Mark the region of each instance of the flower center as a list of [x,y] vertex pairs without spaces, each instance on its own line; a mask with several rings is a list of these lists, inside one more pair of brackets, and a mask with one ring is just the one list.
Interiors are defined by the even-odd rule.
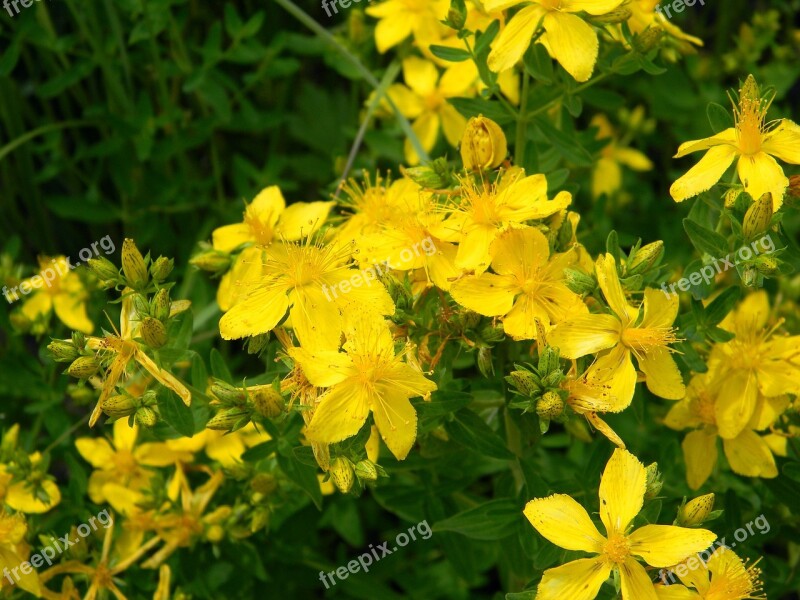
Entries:
[[274,230],[266,220],[261,220],[254,210],[248,207],[244,216],[244,221],[248,226],[253,237],[259,245],[266,246],[272,243],[274,236]]
[[690,410],[704,423],[710,425],[716,425],[715,406],[714,398],[710,396],[707,392],[704,391],[697,394],[690,402]]
[[562,6],[562,0],[540,0],[540,5],[547,10],[554,11],[561,10]]
[[625,327],[622,333],[622,343],[627,347],[638,357],[650,351],[661,348],[666,349],[667,345],[676,341],[673,328],[667,327],[656,327],[652,328],[632,327]]
[[738,106],[734,105],[736,132],[739,151],[745,156],[752,156],[761,153],[765,130],[769,128],[765,126],[765,117],[772,100],[762,98],[757,84],[751,74],[748,78],[740,91]]
[[629,555],[630,557],[630,544],[627,538],[621,534],[613,534],[605,544],[602,552],[608,561],[618,564],[623,564]]

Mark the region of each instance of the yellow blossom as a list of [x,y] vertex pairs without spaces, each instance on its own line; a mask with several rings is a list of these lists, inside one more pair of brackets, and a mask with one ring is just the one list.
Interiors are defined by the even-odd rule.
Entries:
[[[31,287],[35,292],[22,304],[21,311],[30,321],[35,321],[39,318],[49,316],[52,310],[67,327],[87,334],[92,332],[94,327],[86,312],[86,305],[89,296],[79,276],[70,269],[74,267],[64,255],[50,259],[40,256],[40,274],[23,282],[21,286]],[[42,274],[46,272],[55,274],[49,281],[49,285]]]
[[[766,600],[766,596],[762,594],[762,586],[760,579],[761,570],[754,564],[749,566],[729,548],[723,547],[717,549],[705,563],[696,559],[684,562],[680,571],[686,575],[678,575],[682,584],[674,583],[668,586],[656,585],[657,600]],[[677,567],[670,570],[673,574],[677,571]]]

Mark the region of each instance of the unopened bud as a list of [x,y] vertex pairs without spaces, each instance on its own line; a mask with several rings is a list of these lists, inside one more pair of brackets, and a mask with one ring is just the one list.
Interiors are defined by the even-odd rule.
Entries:
[[259,354],[266,348],[270,339],[270,334],[268,331],[267,333],[261,334],[248,338],[246,344],[247,353],[252,355]]
[[779,263],[777,259],[771,256],[759,256],[755,262],[755,267],[758,271],[760,273],[764,275],[771,275],[778,271],[779,267]]
[[270,473],[259,473],[254,476],[250,482],[251,489],[256,492],[265,496],[269,495],[277,489],[277,482],[275,476]]
[[170,310],[170,304],[169,291],[163,287],[155,294],[150,303],[151,313],[157,320],[164,322],[169,318]]
[[635,275],[644,273],[659,264],[664,254],[664,241],[658,240],[642,247],[637,251],[627,266],[627,276]]
[[506,378],[506,381],[517,389],[522,394],[531,398],[536,393],[541,391],[541,381],[535,374],[524,370],[519,370],[511,372]]
[[663,480],[662,476],[659,472],[657,463],[652,463],[646,467],[646,489],[645,498],[650,499],[655,498],[660,492],[663,486]]
[[658,46],[665,33],[664,29],[656,25],[652,25],[643,32],[635,36],[633,42],[634,47],[639,53],[646,54]]
[[223,403],[226,404],[243,404],[245,399],[244,391],[240,388],[235,387],[220,379],[215,379],[211,387],[211,393]]
[[119,272],[116,266],[110,261],[104,257],[96,257],[88,260],[87,263],[88,268],[103,282],[112,282],[119,277]]
[[205,536],[208,541],[212,543],[217,543],[222,541],[225,537],[225,530],[221,525],[217,524],[212,524],[206,529]]
[[154,281],[160,282],[166,279],[172,271],[174,266],[174,260],[161,256],[154,262],[153,262],[150,268],[150,273]]
[[148,271],[143,256],[132,239],[126,238],[123,243],[121,255],[122,265],[123,271],[129,285],[135,289],[139,289],[148,283]]
[[552,372],[560,369],[560,355],[558,350],[552,347],[548,346],[540,353],[537,371],[542,374],[549,374]]
[[112,418],[118,419],[129,416],[137,412],[137,405],[134,399],[130,395],[118,394],[105,399],[102,403],[101,408],[105,414]]
[[354,472],[350,461],[343,457],[337,457],[331,464],[329,472],[332,480],[334,484],[340,492],[345,493],[349,492],[353,485],[354,481]]
[[158,414],[155,409],[147,406],[143,406],[138,409],[135,414],[135,419],[136,423],[143,427],[150,428],[155,426],[158,421]]
[[742,273],[742,283],[747,287],[758,287],[761,275],[760,271],[755,264],[749,264],[744,266]]
[[766,192],[750,206],[745,214],[743,222],[743,236],[748,240],[766,231],[770,225],[773,213],[773,202],[771,192]]
[[251,400],[256,411],[263,416],[269,418],[274,418],[281,414],[285,408],[285,404],[282,395],[270,385],[261,385],[247,388],[247,392]]
[[215,274],[219,274],[228,270],[231,264],[231,258],[229,254],[225,252],[213,250],[209,250],[201,253],[193,257],[189,262],[193,265],[204,271]]
[[787,195],[792,198],[796,198],[800,199],[800,175],[793,175],[789,177],[790,184],[787,190]]
[[71,362],[79,357],[79,352],[71,340],[53,340],[47,347],[53,359],[57,362]]
[[477,358],[477,364],[480,372],[483,376],[488,378],[494,374],[494,366],[492,358],[492,351],[490,347],[482,347],[478,349]]
[[253,511],[251,519],[250,530],[253,533],[265,528],[269,525],[270,521],[271,512],[269,508],[265,506],[260,506]]
[[141,321],[140,332],[141,336],[147,345],[154,349],[158,349],[164,346],[167,341],[167,333],[166,328],[162,322],[157,319],[148,316]]
[[403,175],[416,183],[422,187],[428,189],[440,189],[446,187],[448,181],[444,177],[429,166],[419,166],[410,168],[403,169]]
[[465,169],[472,171],[477,171],[496,168],[505,160],[508,152],[506,137],[499,125],[490,119],[480,116],[471,118],[468,122],[466,129],[461,141],[461,157]]
[[96,373],[100,366],[94,356],[84,356],[74,360],[67,370],[67,373],[71,376],[80,379],[87,379]]
[[238,427],[243,421],[247,421],[249,415],[246,410],[239,408],[231,408],[220,411],[206,423],[206,429],[225,431],[231,431]]
[[375,481],[378,477],[378,473],[375,464],[369,460],[361,460],[355,466],[355,473],[360,479],[368,481]]
[[580,270],[572,268],[564,268],[564,284],[573,292],[580,295],[589,294],[593,293],[597,286],[597,284],[594,278]]
[[738,199],[744,190],[741,186],[734,186],[727,190],[723,197],[724,201],[724,207],[729,210],[733,209],[736,205]]
[[705,495],[698,497],[688,502],[679,509],[676,525],[686,527],[690,527],[702,525],[705,520],[706,520],[713,510],[715,499],[714,493],[710,493]]
[[618,24],[627,21],[633,14],[629,8],[623,6],[604,14],[589,17],[589,20],[594,23],[602,26],[603,25]]
[[464,0],[451,0],[450,9],[449,7],[445,24],[453,29],[459,31],[464,28],[467,18],[467,8]]
[[565,404],[559,393],[552,391],[548,391],[536,402],[536,413],[542,418],[551,420],[560,416],[564,412]]

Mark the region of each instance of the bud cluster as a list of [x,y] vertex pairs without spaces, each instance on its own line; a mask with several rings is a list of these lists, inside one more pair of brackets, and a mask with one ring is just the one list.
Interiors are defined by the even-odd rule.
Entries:
[[537,366],[527,365],[515,365],[515,370],[504,378],[516,391],[521,398],[510,403],[511,408],[521,408],[525,412],[535,412],[539,416],[541,432],[545,433],[548,429],[551,421],[566,422],[569,416],[567,409],[567,392],[560,387],[565,378],[560,363],[560,357],[557,349],[547,346],[540,354]]
[[266,418],[273,419],[278,417],[286,411],[286,405],[280,390],[278,381],[268,384],[244,387],[237,387],[215,377],[210,388],[210,394],[215,398],[210,405],[218,409],[217,413],[209,420],[206,426],[209,429],[230,432],[239,430],[255,419]]

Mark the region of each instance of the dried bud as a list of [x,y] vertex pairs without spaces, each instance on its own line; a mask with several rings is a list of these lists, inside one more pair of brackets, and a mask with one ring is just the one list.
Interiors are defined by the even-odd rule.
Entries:
[[74,360],[67,370],[67,373],[71,376],[80,379],[87,379],[96,373],[100,366],[94,356],[83,356]]
[[231,258],[228,253],[214,250],[210,250],[201,253],[193,257],[189,262],[193,265],[204,271],[216,274],[220,274],[225,272],[230,268],[231,262]]
[[109,282],[111,285],[119,276],[119,272],[116,266],[109,260],[103,257],[96,257],[88,260],[87,263],[88,268],[103,282]]
[[149,428],[153,427],[157,424],[159,416],[155,409],[145,406],[138,408],[135,414],[135,419],[136,423],[143,427]]
[[155,294],[150,303],[151,313],[155,318],[163,322],[169,318],[170,310],[170,304],[169,291],[163,287]]
[[361,460],[355,466],[355,473],[360,479],[368,481],[375,481],[378,477],[376,466],[371,460]]
[[570,290],[579,295],[589,294],[593,293],[597,286],[597,284],[594,278],[580,270],[572,268],[565,268],[564,270],[565,284]]
[[477,363],[479,370],[483,376],[488,378],[494,374],[494,366],[492,358],[492,351],[490,347],[482,347],[478,349],[477,358]]
[[536,402],[536,413],[542,418],[551,420],[560,416],[564,412],[565,404],[559,393],[552,391],[548,391]]
[[636,252],[627,265],[627,276],[633,275],[642,274],[659,264],[664,254],[664,245],[663,241],[659,240],[642,247]]
[[154,262],[153,262],[150,268],[150,273],[153,279],[158,282],[164,281],[172,271],[174,266],[174,260],[161,256]]
[[676,525],[686,527],[701,526],[713,510],[715,499],[713,492],[705,495],[698,497],[688,502],[679,509]]
[[47,347],[53,359],[57,362],[71,362],[79,357],[79,352],[71,340],[53,340]]
[[277,489],[277,482],[275,476],[270,473],[259,473],[254,476],[250,482],[250,487],[254,491],[263,495],[268,496]]
[[206,423],[206,429],[226,431],[233,431],[243,420],[246,422],[249,416],[246,410],[239,408],[231,408],[220,411]]
[[461,156],[465,169],[472,171],[477,171],[496,168],[507,158],[507,143],[505,135],[499,125],[490,119],[479,116],[470,119],[461,141]]
[[285,409],[285,404],[282,395],[270,385],[261,385],[247,388],[248,393],[256,411],[263,416],[269,418],[274,418],[281,414]]
[[167,341],[167,333],[166,328],[162,322],[150,316],[144,318],[141,322],[140,330],[141,336],[147,345],[154,349],[158,349],[164,346]]
[[793,175],[789,177],[790,184],[787,190],[787,195],[792,198],[800,198],[800,175]]
[[341,457],[337,457],[331,464],[329,471],[332,480],[334,484],[340,492],[345,493],[349,492],[353,485],[354,481],[354,473],[351,462],[347,458]]
[[132,239],[126,238],[123,243],[121,256],[122,262],[122,268],[128,283],[133,289],[139,289],[147,284],[148,278],[148,271],[143,257]]
[[743,233],[746,239],[751,239],[767,230],[771,222],[773,211],[773,202],[771,192],[766,192],[750,206],[745,214],[743,222]]
[[506,381],[517,389],[522,394],[531,398],[536,393],[541,392],[541,381],[536,375],[528,371],[522,370],[518,370],[510,373],[510,375],[506,377]]
[[138,408],[136,402],[131,396],[121,394],[109,397],[103,401],[101,408],[105,414],[112,418],[116,419],[130,416],[136,412]]
[[660,492],[663,486],[663,478],[659,472],[657,463],[652,463],[646,467],[646,491],[645,498],[650,499],[655,498]]

